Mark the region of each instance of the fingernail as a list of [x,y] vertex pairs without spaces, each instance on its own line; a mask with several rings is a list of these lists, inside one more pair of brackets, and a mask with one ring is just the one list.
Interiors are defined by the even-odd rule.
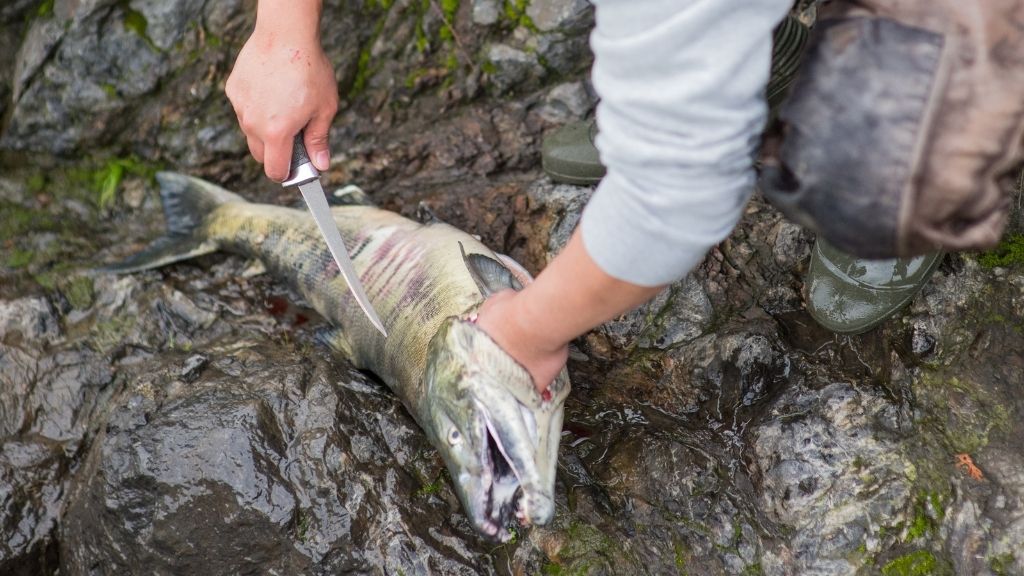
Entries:
[[329,153],[325,150],[321,150],[315,154],[314,160],[318,170],[326,170],[329,166],[329,160],[330,162]]

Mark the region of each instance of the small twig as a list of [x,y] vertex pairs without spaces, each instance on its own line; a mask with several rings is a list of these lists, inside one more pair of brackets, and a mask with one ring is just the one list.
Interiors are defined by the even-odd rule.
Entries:
[[450,31],[458,52],[460,53],[466,63],[471,63],[472,61],[462,42],[460,37],[456,30],[453,22],[449,21],[443,10],[438,3],[437,0],[430,0],[430,4],[441,18]]

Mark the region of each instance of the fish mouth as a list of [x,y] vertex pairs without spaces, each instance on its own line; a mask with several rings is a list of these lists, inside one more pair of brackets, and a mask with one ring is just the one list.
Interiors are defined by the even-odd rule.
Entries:
[[481,532],[502,542],[511,538],[512,534],[509,528],[518,524],[524,526],[529,524],[526,513],[522,508],[523,492],[520,475],[508,458],[505,450],[489,419],[484,418],[486,441],[479,456],[483,471],[480,480],[480,490],[478,504],[479,514],[475,520]]

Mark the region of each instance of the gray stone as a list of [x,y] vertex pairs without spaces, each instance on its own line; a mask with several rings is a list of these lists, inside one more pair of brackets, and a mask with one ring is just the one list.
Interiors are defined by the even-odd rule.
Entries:
[[539,64],[535,55],[504,44],[493,44],[487,51],[487,60],[493,67],[493,71],[490,75],[490,82],[497,94],[504,94],[512,90],[530,84],[536,84],[545,73],[543,68]]
[[501,8],[499,0],[473,0],[472,9],[472,14],[473,22],[482,26],[489,26],[498,22],[501,12]]
[[656,308],[652,307],[654,314],[652,326],[639,337],[639,346],[647,348],[668,349],[696,338],[704,332],[711,322],[713,311],[710,300],[701,282],[689,275],[670,287],[666,301]]
[[585,28],[592,18],[593,8],[589,1],[585,0],[531,0],[527,8],[527,14],[537,28],[544,32],[558,31],[565,32],[578,32]]
[[583,74],[589,71],[593,59],[587,35],[566,36],[560,33],[545,33],[530,36],[525,41],[525,46],[535,54],[546,70],[558,76],[569,76]]
[[45,298],[37,297],[29,297],[11,301],[0,301],[0,341],[13,333],[17,333],[26,341],[54,341],[60,336],[59,324],[52,306]]
[[858,548],[876,553],[884,544],[874,536],[881,528],[905,524],[905,511],[911,496],[912,468],[892,438],[877,431],[873,425],[876,419],[895,409],[884,398],[863,392],[849,385],[836,383],[814,391],[798,386],[787,389],[774,403],[768,420],[755,431],[753,446],[762,479],[760,491],[763,508],[771,517],[793,531],[788,550],[794,556],[790,567],[800,573],[855,574],[858,566],[848,561]]
[[776,262],[785,269],[793,268],[809,256],[813,240],[812,234],[802,227],[792,223],[787,220],[782,220],[776,226],[773,232],[774,240],[772,247],[772,252]]
[[0,516],[3,520],[0,544],[0,572],[13,576],[57,573],[58,567],[57,527],[60,518],[64,478],[68,460],[59,445],[44,438],[18,439],[9,438],[0,439]]
[[596,102],[582,81],[558,84],[551,89],[545,97],[539,113],[544,119],[552,123],[561,124],[583,119],[594,106]]
[[546,249],[547,258],[549,262],[568,242],[580,219],[583,209],[595,188],[552,183],[549,179],[545,179],[534,183],[528,193],[532,201],[538,205],[551,219]]

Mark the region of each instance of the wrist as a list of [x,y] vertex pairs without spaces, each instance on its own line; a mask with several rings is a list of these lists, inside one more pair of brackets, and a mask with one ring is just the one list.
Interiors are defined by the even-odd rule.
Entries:
[[259,0],[253,36],[266,39],[269,46],[281,41],[306,44],[314,43],[319,47],[320,39],[320,20],[322,9],[322,0]]
[[515,294],[511,304],[515,312],[511,316],[513,325],[513,329],[523,342],[530,342],[530,346],[536,354],[548,355],[557,353],[567,345],[573,336],[564,334],[564,327],[560,325],[557,317],[550,313],[548,309],[553,303],[542,296],[536,286],[531,284]]

